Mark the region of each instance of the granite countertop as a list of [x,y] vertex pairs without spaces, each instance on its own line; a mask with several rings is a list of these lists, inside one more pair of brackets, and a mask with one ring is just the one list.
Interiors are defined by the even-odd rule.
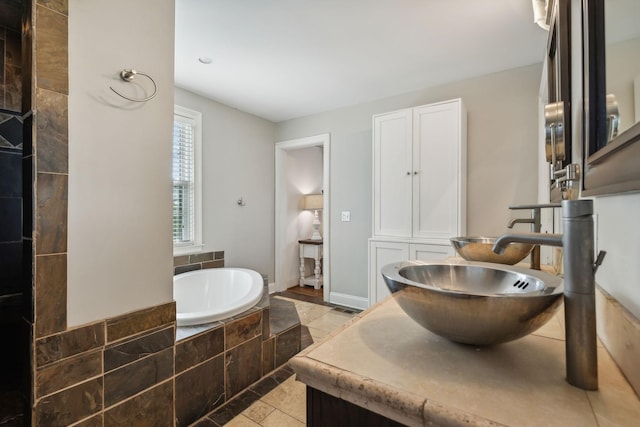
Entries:
[[469,425],[482,426],[626,426],[637,425],[640,415],[640,401],[604,347],[598,347],[599,391],[584,391],[565,382],[564,318],[561,311],[544,326],[533,334],[512,342],[491,347],[480,347],[457,344],[436,336],[420,326],[406,315],[391,296],[362,313],[336,332],[300,353],[290,361],[298,380],[314,388],[410,426],[436,425],[449,426]]

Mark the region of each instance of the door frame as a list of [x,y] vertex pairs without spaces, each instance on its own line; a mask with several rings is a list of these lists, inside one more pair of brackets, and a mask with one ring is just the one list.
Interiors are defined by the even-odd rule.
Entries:
[[288,151],[312,147],[323,147],[323,193],[324,197],[322,214],[323,236],[323,301],[329,301],[330,289],[331,284],[330,279],[330,212],[330,133],[278,142],[275,145],[275,292],[285,291],[287,285],[282,276],[281,265],[281,249],[286,239],[286,224],[287,220],[283,208],[286,197],[283,191],[287,174],[285,158]]

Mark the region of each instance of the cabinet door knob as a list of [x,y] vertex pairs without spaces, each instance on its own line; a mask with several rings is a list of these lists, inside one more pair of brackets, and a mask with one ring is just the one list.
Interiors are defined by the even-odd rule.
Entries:
[[414,175],[417,175],[418,173],[418,171],[414,171]]
[[408,171],[406,172],[407,176],[411,175],[411,173],[412,172]]

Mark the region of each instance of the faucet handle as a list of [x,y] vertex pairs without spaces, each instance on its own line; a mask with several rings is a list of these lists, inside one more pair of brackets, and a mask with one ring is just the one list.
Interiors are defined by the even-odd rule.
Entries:
[[593,272],[595,274],[599,267],[602,263],[606,255],[606,251],[601,250],[598,254],[596,259],[594,263],[594,267]]

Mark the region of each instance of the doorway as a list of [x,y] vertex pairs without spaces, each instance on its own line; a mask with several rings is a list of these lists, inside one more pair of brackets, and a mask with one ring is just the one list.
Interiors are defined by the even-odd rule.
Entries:
[[[301,235],[299,220],[302,213],[297,207],[302,196],[311,192],[321,192],[323,196],[323,208],[320,213],[323,245],[322,271],[323,279],[322,300],[328,303],[330,292],[330,187],[330,134],[324,134],[315,136],[279,142],[275,146],[275,287],[274,292],[285,292],[289,287],[296,286],[299,278],[299,268],[300,262],[298,240],[305,239],[307,235]],[[291,159],[296,150],[306,150],[309,149],[318,150],[320,161],[318,167],[322,174],[321,183],[295,182],[294,169],[299,166],[293,163]]]

